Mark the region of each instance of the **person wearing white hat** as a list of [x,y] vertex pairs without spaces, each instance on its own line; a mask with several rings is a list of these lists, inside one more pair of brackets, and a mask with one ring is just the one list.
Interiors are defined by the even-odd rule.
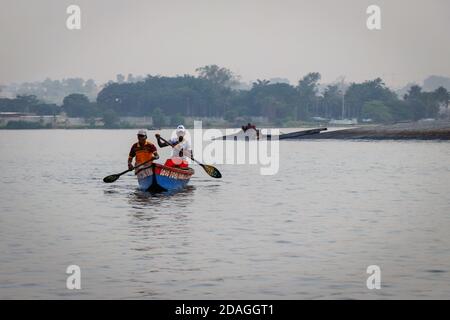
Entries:
[[[188,159],[193,156],[191,145],[189,141],[185,138],[186,130],[183,125],[178,125],[176,129],[176,137],[174,137],[169,140],[170,144],[173,148],[171,158],[166,161],[164,165],[171,167],[175,167],[186,168],[189,164]],[[163,141],[162,141],[159,134],[156,134],[157,141],[160,148],[165,147],[170,145]]]
[[131,171],[134,167],[132,163],[133,158],[136,158],[135,165],[136,166],[145,162],[149,162],[154,160],[159,159],[159,156],[155,145],[147,140],[147,130],[139,130],[137,134],[138,142],[132,145],[129,155],[128,160],[128,167]]

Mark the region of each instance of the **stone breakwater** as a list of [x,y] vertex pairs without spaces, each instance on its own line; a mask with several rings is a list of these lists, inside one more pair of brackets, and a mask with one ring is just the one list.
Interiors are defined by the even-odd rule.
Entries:
[[429,121],[405,123],[399,123],[391,125],[365,126],[339,130],[323,132],[314,135],[300,136],[293,139],[347,139],[376,140],[450,140],[450,121],[446,120],[441,120],[437,121]]

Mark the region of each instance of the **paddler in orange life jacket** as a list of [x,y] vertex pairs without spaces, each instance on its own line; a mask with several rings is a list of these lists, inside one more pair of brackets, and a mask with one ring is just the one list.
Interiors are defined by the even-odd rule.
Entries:
[[[186,130],[183,125],[179,125],[176,130],[176,137],[169,140],[170,144],[174,146],[172,150],[172,156],[165,162],[165,166],[173,167],[186,168],[189,166],[188,159],[193,157],[193,154],[190,142],[185,138]],[[157,141],[160,148],[166,147],[170,145],[160,139],[160,135],[156,134]]]
[[[146,130],[139,130],[137,134],[138,142],[132,145],[129,155],[128,160],[128,167],[131,171],[135,167],[145,162],[160,159],[155,145],[147,140],[147,134]],[[133,158],[136,158],[135,165],[134,167],[132,163]]]

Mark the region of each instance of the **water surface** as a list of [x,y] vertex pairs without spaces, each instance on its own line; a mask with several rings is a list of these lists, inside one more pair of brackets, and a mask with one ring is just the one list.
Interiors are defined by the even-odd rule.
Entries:
[[[349,141],[280,141],[280,170],[276,176],[260,176],[258,166],[219,165],[223,180],[212,180],[197,166],[189,188],[175,195],[153,196],[137,191],[134,175],[124,176],[114,184],[106,185],[101,180],[106,175],[126,169],[127,154],[135,136],[134,130],[34,130],[30,131],[0,131],[0,298],[127,299],[325,299],[450,298],[450,146],[447,142]],[[66,290],[66,267],[74,263],[82,269],[82,291]],[[366,267],[377,264],[382,270],[382,290],[367,290]],[[165,148],[161,153],[164,159],[170,153]]]

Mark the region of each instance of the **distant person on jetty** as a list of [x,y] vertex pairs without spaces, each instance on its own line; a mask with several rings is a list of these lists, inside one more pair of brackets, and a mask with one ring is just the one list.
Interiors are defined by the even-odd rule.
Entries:
[[[165,166],[183,168],[187,168],[189,164],[187,160],[193,156],[191,145],[189,141],[185,138],[186,130],[183,125],[179,125],[176,130],[176,137],[170,139],[169,142],[173,147],[172,152],[172,156],[165,162]],[[160,148],[165,147],[170,145],[163,141],[162,141],[159,134],[156,134],[157,141]]]
[[250,129],[255,129],[253,130],[257,131],[256,126],[250,123],[249,123],[246,125],[242,126],[242,130],[245,132]]
[[256,132],[258,140],[259,138],[259,131],[256,127],[256,126],[250,123],[246,124],[248,125],[242,126],[242,129],[244,133],[248,130],[250,129],[254,129]]
[[[154,160],[159,159],[159,156],[155,145],[147,140],[147,134],[146,130],[139,130],[137,134],[138,142],[132,145],[129,155],[128,160],[128,167],[131,171],[135,167],[145,162],[150,161],[149,162]],[[134,167],[132,163],[133,158],[136,158],[135,165]]]

